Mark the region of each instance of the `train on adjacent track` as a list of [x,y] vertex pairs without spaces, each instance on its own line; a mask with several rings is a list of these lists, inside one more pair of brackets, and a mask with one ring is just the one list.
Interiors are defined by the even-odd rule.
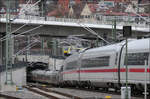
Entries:
[[[115,44],[84,50],[78,53],[73,54],[66,58],[62,67],[59,71],[55,72],[49,72],[41,73],[38,71],[32,71],[32,79],[38,81],[43,82],[48,81],[46,82],[50,83],[64,87],[65,86],[76,86],[80,87],[97,88],[102,88],[106,89],[111,88],[120,89],[120,87],[125,85],[126,83],[126,69],[127,71],[127,76],[128,84],[131,88],[132,91],[139,91],[140,92],[144,90],[144,86],[145,82],[147,85],[147,89],[150,93],[150,37],[145,39],[132,40],[128,40],[128,46],[126,51],[126,45],[125,41]],[[125,67],[127,66],[128,68]],[[42,76],[37,76],[40,75]]]

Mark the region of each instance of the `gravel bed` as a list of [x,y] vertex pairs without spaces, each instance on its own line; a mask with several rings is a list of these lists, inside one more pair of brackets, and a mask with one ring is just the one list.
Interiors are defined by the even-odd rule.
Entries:
[[[8,92],[1,92],[0,94],[7,95],[7,96],[11,96],[22,99],[50,99],[46,97],[45,97],[30,91],[26,90],[22,90],[22,91]],[[1,99],[1,98],[0,97],[0,99]]]
[[[87,99],[102,99],[103,97],[103,99],[107,96],[111,96],[111,99],[120,99],[121,97],[121,95],[115,95],[107,93],[95,92],[80,90],[75,89],[61,88],[50,88],[48,89],[52,90],[64,93],[71,94],[71,95],[80,97],[84,99],[86,98]],[[132,97],[132,99],[144,99],[142,98]]]

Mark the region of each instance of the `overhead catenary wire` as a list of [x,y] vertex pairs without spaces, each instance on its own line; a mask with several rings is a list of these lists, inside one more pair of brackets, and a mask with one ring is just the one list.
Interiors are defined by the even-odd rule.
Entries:
[[[12,19],[12,21],[16,19],[21,15],[23,14],[20,14],[18,15]],[[29,4],[31,0],[29,0],[26,5],[25,8],[26,8],[28,4]],[[21,9],[24,10],[26,9]]]
[[44,25],[39,25],[41,26],[38,26],[27,31],[26,31],[14,36],[15,37],[25,34],[34,30],[39,28],[43,26]]
[[[27,23],[23,25],[9,34],[9,35],[14,33],[21,29],[29,23]],[[1,41],[7,38],[9,36],[7,35],[2,38],[0,40]]]
[[[19,42],[19,44],[23,44],[29,42],[27,41],[23,41],[25,42]],[[31,42],[36,41],[34,40],[29,41]]]
[[[34,46],[36,45],[32,45],[38,42],[42,42],[39,40],[37,39],[39,38],[32,38],[35,39],[30,41],[33,42],[29,45],[28,45],[21,50],[19,51],[15,54],[14,55],[14,56],[18,55],[24,51],[28,50],[29,49]],[[22,44],[27,42],[29,41],[25,41],[23,42],[19,42],[19,44]],[[38,35],[37,33],[36,35]],[[35,34],[34,35],[35,37]]]
[[39,40],[35,40],[35,41],[25,47],[19,51],[14,55],[14,57],[18,55],[26,50],[30,49],[32,47],[36,45],[32,45],[38,42],[41,42]]
[[[38,3],[42,1],[40,0],[38,1],[31,6],[32,7],[26,8],[27,6],[30,2],[30,0],[27,2],[27,4],[25,8],[27,9],[22,9],[22,11],[26,11],[32,8],[38,4]],[[23,13],[18,15],[14,18],[13,19],[13,20],[17,19],[20,15],[23,15]]]
[[91,28],[87,27],[85,27],[89,30],[94,34],[97,35],[97,36],[108,44],[110,44],[110,42],[109,42],[99,35],[93,30]]
[[[26,25],[29,23],[27,23],[23,25],[17,29],[10,33],[12,34],[16,32],[22,28]],[[9,35],[4,36],[4,37],[0,39],[0,41],[4,41],[7,37]],[[36,33],[31,36],[38,35],[39,35],[39,33]]]
[[[14,55],[13,57],[14,57],[20,54],[34,46],[36,46],[32,44],[32,47],[30,44],[30,47],[26,47],[21,50]],[[34,44],[35,44],[35,43],[34,42]]]
[[99,34],[95,32],[95,31],[88,27],[83,24],[82,25],[78,22],[79,25],[94,35],[95,35],[99,38],[101,39],[108,44],[110,44],[110,42],[109,42],[99,35],[97,35]]
[[[133,11],[131,12],[135,14],[144,20],[145,21],[149,23],[150,22],[149,18],[147,21],[147,19],[143,17],[135,11]],[[142,4],[138,4],[138,5],[134,5],[138,8],[138,6],[139,5],[143,5]],[[123,6],[126,8],[127,8],[127,6]],[[150,3],[146,4],[149,5]]]
[[[143,17],[139,14],[135,12],[131,12],[133,13],[140,17],[141,18],[145,21],[149,23],[150,25],[149,21],[150,22],[149,18],[147,21],[147,19]],[[139,6],[140,5],[145,5],[143,4],[139,4],[135,6],[138,8]],[[150,5],[150,3],[147,3],[147,5]],[[148,15],[148,17],[149,17],[149,16]]]
[[[27,33],[39,28],[43,26],[44,25],[39,25],[41,26],[38,26],[27,31],[23,32],[11,37],[12,38],[19,36],[20,36]],[[7,38],[4,39],[0,41],[3,41],[9,39]]]
[[[29,22],[23,25],[17,29],[12,32],[11,33],[11,34],[16,32],[21,29],[27,25],[28,25],[31,20],[29,20]],[[38,4],[41,0],[37,1],[34,5],[33,3],[33,6],[31,6],[31,7],[27,9],[23,9],[23,10],[27,10],[31,8]],[[7,35],[5,36],[4,37],[0,39],[0,41],[4,41],[2,40],[4,39],[9,36]],[[19,17],[17,16],[23,15],[21,14],[17,15],[12,21],[13,21]],[[26,3],[28,4],[32,1],[30,0]],[[27,8],[27,5],[26,6]]]

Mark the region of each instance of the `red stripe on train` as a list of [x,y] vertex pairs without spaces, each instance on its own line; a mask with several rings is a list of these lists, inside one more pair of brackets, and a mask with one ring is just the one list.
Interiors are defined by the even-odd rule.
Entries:
[[78,70],[72,70],[74,71],[63,72],[63,74],[66,74],[77,73],[80,71]]
[[102,72],[117,72],[117,69],[95,69],[93,70],[80,70],[80,73],[87,73],[85,72],[90,73],[91,71],[91,73],[95,72],[93,73]]
[[[80,70],[80,73],[94,73],[107,72],[118,72],[118,69],[94,69],[92,70]],[[129,72],[133,72],[144,73],[145,71],[145,69],[143,68],[131,68],[127,71]],[[75,73],[79,73],[79,70],[72,70],[74,71],[63,72],[63,74],[68,74]],[[126,69],[125,68],[121,68],[120,71],[121,72],[126,72]],[[147,72],[150,72],[150,69],[147,69]]]
[[133,69],[129,69],[129,72],[145,72],[145,69],[139,69],[131,68]]

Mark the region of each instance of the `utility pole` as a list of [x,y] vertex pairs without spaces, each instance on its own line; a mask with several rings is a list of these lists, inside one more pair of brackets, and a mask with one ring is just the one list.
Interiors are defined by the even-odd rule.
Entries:
[[6,40],[6,54],[5,52],[6,56],[6,61],[5,66],[6,64],[6,79],[5,84],[8,85],[12,85],[13,84],[12,75],[12,60],[13,48],[12,37],[11,39],[12,36],[11,31],[11,27],[10,12],[10,0],[7,0],[7,4],[6,17],[6,35],[8,35],[8,38]]

